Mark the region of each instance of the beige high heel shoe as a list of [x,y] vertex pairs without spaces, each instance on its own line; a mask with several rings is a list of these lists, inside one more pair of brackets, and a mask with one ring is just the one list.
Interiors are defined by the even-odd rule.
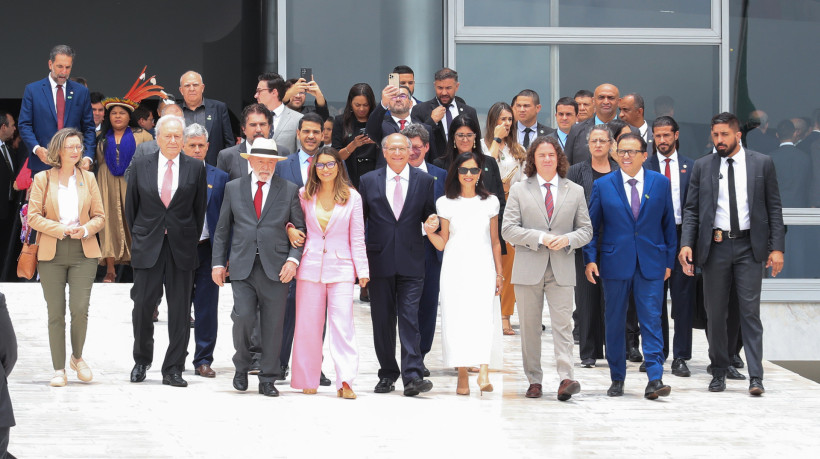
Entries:
[[490,382],[488,376],[488,365],[482,365],[477,379],[477,383],[479,387],[481,395],[483,395],[483,392],[492,392],[494,388]]
[[466,368],[458,368],[458,376],[457,387],[456,391],[457,395],[470,395],[469,382]]

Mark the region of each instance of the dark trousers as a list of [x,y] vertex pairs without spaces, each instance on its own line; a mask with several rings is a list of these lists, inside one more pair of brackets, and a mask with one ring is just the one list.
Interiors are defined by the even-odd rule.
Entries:
[[[692,343],[692,326],[695,308],[697,283],[695,277],[686,275],[681,264],[676,257],[670,277],[664,284],[663,304],[666,304],[667,291],[670,291],[672,307],[672,317],[674,321],[674,334],[672,347],[673,351],[673,358],[687,360],[691,359]],[[668,326],[665,327],[666,334],[664,338],[664,356],[668,358]],[[678,226],[678,241],[680,241],[680,226]],[[679,245],[675,253],[680,251]],[[664,317],[667,310],[664,308]]]
[[440,285],[441,261],[441,255],[429,241],[425,238],[425,275],[423,288],[421,298],[419,302],[419,317],[420,349],[423,359],[431,349],[435,334],[438,310]]
[[581,359],[600,359],[604,358],[603,350],[605,338],[604,311],[604,298],[600,281],[596,284],[589,283],[585,275],[585,266],[583,262],[583,255],[580,250],[576,250],[576,275],[575,298],[578,328],[580,336],[579,343],[579,355]]
[[296,277],[288,284],[288,291],[286,303],[284,322],[282,334],[282,341],[280,354],[280,365],[283,367],[288,367],[291,355],[294,336],[296,312],[295,302],[296,292]]
[[707,315],[707,333],[709,340],[709,355],[713,370],[725,370],[730,365],[731,351],[736,348],[736,342],[729,341],[728,326],[730,291],[733,282],[737,293],[740,329],[745,350],[750,377],[763,377],[762,358],[762,323],[760,319],[760,300],[763,272],[763,264],[755,261],[749,237],[740,239],[725,239],[720,243],[712,242],[708,258],[702,267],[703,275],[705,304]]
[[272,382],[281,376],[281,372],[279,356],[281,351],[282,335],[288,286],[277,279],[269,279],[265,273],[260,259],[257,254],[250,275],[245,279],[232,281],[234,307],[231,316],[233,323],[233,340],[235,351],[233,362],[237,372],[248,373],[251,363],[251,336],[258,315],[259,337],[261,348],[261,371],[259,375],[259,382]]
[[134,283],[130,293],[134,304],[132,315],[134,339],[133,357],[136,364],[150,365],[153,361],[154,341],[153,337],[154,329],[152,317],[155,307],[162,296],[164,284],[168,310],[168,323],[169,345],[162,367],[162,375],[183,372],[190,332],[191,295],[194,271],[179,269],[176,265],[166,236],[155,266],[145,269],[134,268]]
[[[380,367],[378,374],[379,378],[388,378],[395,381],[401,376],[404,384],[421,377],[423,361],[420,349],[420,339],[418,319],[419,302],[423,288],[424,278],[396,275],[389,277],[373,277],[368,285],[371,302],[371,317],[373,325],[374,344]],[[395,358],[396,336],[397,323],[401,349],[401,371]]]
[[213,354],[217,338],[218,324],[218,310],[219,288],[212,280],[211,255],[211,245],[209,240],[204,240],[198,246],[198,255],[200,264],[194,274],[193,297],[193,303],[195,318],[194,336],[195,340],[195,350],[193,364],[195,368],[204,364],[211,365],[213,361]]
[[626,280],[602,279],[606,305],[606,336],[607,360],[609,364],[612,381],[624,381],[626,370],[626,347],[624,342],[625,336],[626,314],[630,293],[635,299],[635,308],[641,328],[643,349],[648,380],[661,379],[663,371],[661,320],[661,298],[663,287],[663,279],[645,279],[637,266],[633,278]]
[[10,427],[0,427],[0,459],[6,459],[7,457],[11,457],[7,453],[10,435]]

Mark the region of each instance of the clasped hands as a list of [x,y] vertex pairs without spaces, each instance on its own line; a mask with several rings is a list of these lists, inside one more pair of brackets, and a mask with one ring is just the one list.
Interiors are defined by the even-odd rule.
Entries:
[[435,214],[431,214],[427,219],[424,224],[424,230],[427,235],[436,233],[438,229],[440,224],[439,217]]
[[551,250],[559,250],[564,248],[569,245],[569,238],[565,235],[554,235],[547,233],[543,233],[539,239],[539,243],[544,246]]

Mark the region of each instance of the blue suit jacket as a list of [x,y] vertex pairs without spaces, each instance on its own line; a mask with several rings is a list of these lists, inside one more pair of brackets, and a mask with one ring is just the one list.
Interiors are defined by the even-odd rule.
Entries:
[[[29,162],[28,166],[32,172],[32,176],[37,172],[48,169],[52,167],[43,163],[32,151],[36,145],[47,148],[50,141],[57,131],[57,116],[49,76],[39,81],[27,85],[24,92],[18,123],[20,134],[29,154]],[[64,89],[66,98],[63,123],[64,127],[72,127],[77,129],[83,134],[84,156],[94,160],[96,136],[88,89],[82,85],[70,80],[65,85]]]
[[[669,179],[661,174],[644,169],[644,184],[639,215],[637,221],[633,217],[622,179],[621,170],[616,170],[594,182],[589,205],[589,210],[593,231],[592,241],[584,247],[584,264],[594,262],[598,264],[601,278],[620,280],[631,279],[639,265],[643,277],[647,279],[664,279],[666,268],[672,269],[675,257],[677,238]],[[600,241],[600,260],[597,249]]]
[[423,277],[425,272],[424,241],[420,227],[430,214],[435,213],[434,188],[435,179],[430,175],[410,166],[407,193],[399,220],[395,218],[386,195],[386,166],[364,174],[360,179],[359,191],[363,201],[363,213],[366,225],[366,249],[372,277],[389,277],[397,275],[412,277]]
[[[678,152],[680,191],[680,195],[681,217],[683,214],[683,207],[685,206],[688,194],[689,181],[694,164],[694,160],[687,157],[683,156]],[[656,154],[651,154],[647,161],[644,164],[645,169],[647,169],[663,174]]]
[[213,247],[215,233],[224,196],[224,190],[229,178],[228,174],[220,169],[206,163],[207,176],[207,198],[206,219],[211,245]]
[[304,186],[301,174],[301,170],[299,162],[299,149],[297,151],[288,156],[287,159],[279,161],[276,165],[274,175],[282,178],[300,187]]
[[435,178],[434,189],[434,200],[436,200],[445,194],[445,182],[447,174],[445,170],[436,166],[429,162],[426,162],[427,172]]

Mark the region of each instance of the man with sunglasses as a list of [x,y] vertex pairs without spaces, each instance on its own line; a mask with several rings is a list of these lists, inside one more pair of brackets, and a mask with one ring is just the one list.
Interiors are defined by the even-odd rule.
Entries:
[[623,395],[626,366],[625,328],[628,299],[633,294],[643,341],[643,348],[649,382],[643,395],[650,400],[669,395],[671,388],[662,382],[663,366],[661,319],[661,302],[664,281],[669,278],[674,264],[677,238],[670,183],[664,175],[643,168],[643,163],[647,159],[646,142],[639,134],[627,133],[619,139],[615,157],[621,169],[594,181],[589,206],[589,213],[593,228],[593,239],[584,249],[585,273],[589,282],[596,284],[595,276],[600,277],[604,287],[605,305],[606,349],[612,383],[606,394],[613,397]]

